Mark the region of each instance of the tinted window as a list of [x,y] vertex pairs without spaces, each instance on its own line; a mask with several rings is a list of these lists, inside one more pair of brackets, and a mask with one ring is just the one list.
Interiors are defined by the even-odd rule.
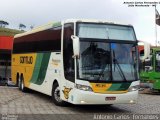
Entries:
[[22,53],[31,52],[48,51],[58,51],[62,48],[60,48],[61,44],[61,27],[56,27],[58,28],[54,28],[42,31],[35,33],[20,37],[16,38],[15,37],[13,51],[15,53]]
[[63,52],[64,67],[64,71],[65,77],[66,79],[71,81],[74,82],[75,73],[74,68],[74,59],[72,58],[73,54],[73,48],[71,36],[72,35],[74,34],[73,24],[65,24],[64,27],[64,40],[63,49],[64,47]]

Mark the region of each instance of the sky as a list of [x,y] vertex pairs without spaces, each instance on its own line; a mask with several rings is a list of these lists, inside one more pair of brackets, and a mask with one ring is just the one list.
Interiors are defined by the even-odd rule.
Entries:
[[[138,40],[145,41],[150,43],[155,44],[156,37],[156,28],[157,30],[157,39],[160,43],[160,26],[156,25],[155,24],[155,7],[153,7],[151,3],[144,4],[144,2],[158,2],[157,6],[156,7],[160,14],[160,0],[0,0],[0,20],[8,21],[9,25],[9,29],[10,28],[18,29],[19,24],[21,23],[27,26],[26,30],[29,30],[31,25],[32,26],[36,27],[53,21],[59,21],[72,18],[95,19],[101,20],[112,21],[116,23],[129,24],[133,25],[136,33],[137,37]],[[130,7],[127,5],[150,5],[149,7],[139,6]],[[123,2],[134,2],[134,4],[127,4]]]

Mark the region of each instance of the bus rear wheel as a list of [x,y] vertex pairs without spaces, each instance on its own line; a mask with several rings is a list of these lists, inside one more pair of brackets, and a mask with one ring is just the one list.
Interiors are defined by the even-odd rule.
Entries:
[[26,92],[27,88],[25,86],[23,77],[22,75],[19,79],[19,80],[18,84],[19,82],[18,86],[19,88],[22,92]]
[[17,81],[17,85],[20,91],[21,89],[21,78],[19,77]]
[[58,83],[56,83],[53,85],[52,92],[52,99],[55,105],[60,106],[64,106],[66,104],[65,101],[61,100],[60,95],[60,89]]

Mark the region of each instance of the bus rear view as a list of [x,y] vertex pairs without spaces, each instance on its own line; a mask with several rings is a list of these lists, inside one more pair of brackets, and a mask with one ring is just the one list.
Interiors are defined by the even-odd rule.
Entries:
[[[55,46],[58,42],[61,46],[58,51],[56,50],[48,50],[46,47],[46,50],[35,51],[30,54],[30,58],[33,55],[32,63],[34,63],[32,72],[36,72],[39,68],[43,72],[43,68],[45,68],[45,72],[39,73],[44,78],[38,78],[38,73],[33,74],[33,73],[26,75],[22,69],[25,66],[16,62],[17,69],[14,65],[12,65],[14,74],[13,76],[15,83],[17,77],[15,76],[17,73],[23,75],[23,80],[20,79],[21,83],[19,86],[20,87],[32,89],[43,93],[52,96],[53,102],[57,105],[62,105],[67,102],[74,104],[104,104],[127,103],[134,103],[137,101],[139,85],[138,64],[138,56],[137,41],[134,30],[133,26],[129,25],[124,25],[111,23],[103,21],[83,20],[72,20],[74,19],[61,22],[58,27],[54,24],[46,29],[59,30],[60,34],[56,35],[50,31],[51,35],[50,36],[54,39],[51,45]],[[35,29],[33,32],[25,33],[24,35],[20,35],[19,40],[23,37],[26,39],[28,34],[33,37],[39,34],[39,36],[44,37],[45,34],[37,33]],[[43,53],[44,55],[49,53],[48,62],[38,59],[37,54]],[[24,56],[29,56],[27,55],[31,52],[29,51],[25,53],[20,53]],[[12,55],[16,58],[20,57],[19,54]],[[39,63],[42,67],[41,68],[35,67]],[[44,61],[45,63],[45,67],[42,66]],[[42,29],[41,32],[45,31],[45,29]],[[40,83],[37,81],[41,79]],[[58,40],[55,38],[60,38]],[[45,44],[45,41],[42,43]]]

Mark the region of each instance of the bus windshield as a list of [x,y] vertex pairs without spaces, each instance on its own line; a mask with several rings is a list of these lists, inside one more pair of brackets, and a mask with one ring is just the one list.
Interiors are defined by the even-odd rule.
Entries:
[[[120,26],[109,26],[113,28],[116,27],[120,31],[122,35],[117,35],[120,33],[116,32],[114,37],[114,33],[110,30],[106,30],[102,35],[102,31],[100,29],[103,25],[102,26],[98,27],[97,33],[93,34],[91,34],[92,28],[82,28],[82,29],[86,29],[86,32],[79,32],[81,31],[81,26],[84,27],[83,24],[80,24],[79,29],[78,35],[80,38],[80,59],[77,59],[77,75],[78,79],[93,81],[116,82],[130,81],[134,81],[137,80],[138,75],[137,70],[138,72],[138,63],[137,58],[138,58],[136,45],[134,41],[135,41],[135,37],[134,34],[133,29],[121,26],[123,30],[122,31]],[[118,41],[121,39],[123,38],[123,41],[131,41],[134,43],[120,42]],[[116,41],[112,42],[112,40],[106,38],[116,38],[117,43]],[[89,24],[90,27],[93,24]],[[110,35],[106,34],[110,32]],[[95,30],[96,32],[96,28],[94,28]],[[112,31],[116,31],[116,29]]]
[[77,28],[78,34],[79,37],[82,38],[89,38],[106,39],[123,40],[135,41],[136,40],[135,35],[133,28],[134,27],[129,26],[115,25],[98,24],[91,24],[83,23],[79,23]]

